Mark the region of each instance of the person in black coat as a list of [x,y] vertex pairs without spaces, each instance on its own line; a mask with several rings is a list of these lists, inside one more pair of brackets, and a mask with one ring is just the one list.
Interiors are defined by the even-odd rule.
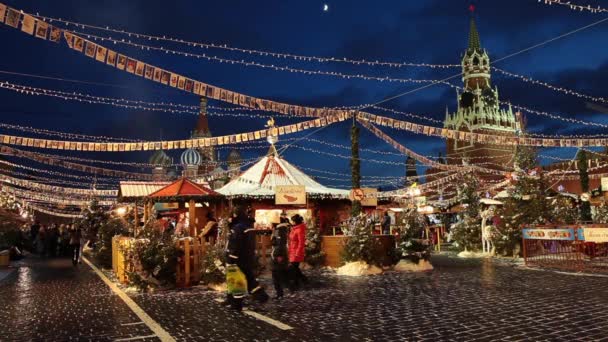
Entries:
[[[246,277],[247,281],[247,289],[252,298],[260,302],[265,302],[269,299],[265,291],[258,283],[254,273],[255,265],[256,234],[252,224],[252,217],[249,217],[243,207],[236,207],[229,228],[229,233],[226,252],[226,264],[236,264]],[[226,304],[230,304],[234,308],[238,310],[242,308],[243,297],[237,297],[229,294],[226,300]]]
[[274,228],[271,239],[272,249],[271,256],[272,264],[272,277],[274,286],[276,293],[276,299],[279,299],[283,297],[283,284],[288,283],[288,272],[289,262],[287,244],[289,225],[288,223],[280,223]]
[[387,210],[384,214],[384,215],[383,219],[381,223],[382,233],[384,235],[389,235],[390,233],[391,218],[390,217],[388,213],[388,211]]

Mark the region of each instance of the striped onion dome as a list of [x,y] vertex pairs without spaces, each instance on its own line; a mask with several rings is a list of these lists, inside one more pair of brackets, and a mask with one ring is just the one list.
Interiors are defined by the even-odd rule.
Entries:
[[182,153],[180,158],[182,166],[183,165],[201,165],[202,163],[202,158],[199,152],[195,149],[190,148],[186,150]]

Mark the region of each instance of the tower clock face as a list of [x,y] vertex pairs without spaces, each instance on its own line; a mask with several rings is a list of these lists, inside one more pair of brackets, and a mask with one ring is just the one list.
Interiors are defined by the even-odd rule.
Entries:
[[483,99],[485,105],[488,106],[494,106],[497,104],[497,100],[495,92],[490,88],[487,88],[483,90],[482,95],[482,101]]

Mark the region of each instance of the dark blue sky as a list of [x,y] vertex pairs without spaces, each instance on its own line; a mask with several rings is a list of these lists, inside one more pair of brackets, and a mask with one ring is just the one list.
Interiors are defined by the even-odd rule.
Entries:
[[[2,0],[8,5],[25,11],[94,25],[107,26],[154,35],[164,35],[192,41],[227,44],[236,47],[306,55],[449,64],[458,63],[467,43],[469,23],[468,0],[389,1],[236,1],[176,1],[171,3],[154,1],[64,1]],[[376,102],[392,95],[415,89],[418,85],[304,75],[172,56],[104,43],[110,48],[202,81],[255,96],[311,106],[347,106]],[[31,37],[2,24],[0,34],[4,48],[0,60],[0,70],[99,82],[118,86],[93,86],[0,74],[0,80],[49,88],[150,101],[167,101],[196,105],[198,98],[105,66],[68,49],[63,42],[58,45]],[[69,132],[146,139],[171,138],[187,138],[196,120],[194,116],[130,110],[15,94],[2,89],[0,93],[0,116],[3,122]],[[604,18],[601,14],[572,11],[562,6],[546,6],[534,0],[477,0],[476,18],[482,44],[493,60]],[[608,76],[608,22],[501,62],[495,66],[594,96],[606,96],[605,81]],[[539,110],[590,121],[608,123],[606,114],[591,113],[580,99],[493,73],[493,83],[498,86],[501,99]],[[460,69],[388,68],[298,62],[215,50],[189,49],[193,52],[203,52],[222,57],[253,60],[263,63],[310,69],[406,78],[438,79],[458,73]],[[388,102],[383,106],[443,119],[446,106],[453,112],[456,105],[455,90],[440,85]],[[297,165],[337,172],[349,172],[348,160],[323,156],[293,148],[286,152],[285,157]],[[558,134],[589,134],[603,131],[527,114],[530,130],[537,133]],[[263,126],[264,119],[210,117],[211,130],[216,135],[254,130]],[[444,149],[444,141],[383,128],[408,147],[422,154],[435,155]],[[323,130],[311,137],[339,144],[349,144],[348,122]],[[363,161],[363,175],[402,176],[405,168]],[[148,156],[142,153],[107,154],[91,153],[82,157],[126,161],[145,161]],[[390,147],[362,129],[362,147],[394,152]],[[308,142],[300,142],[310,148],[347,155],[348,151]],[[361,157],[401,162],[403,157],[363,152]],[[543,154],[571,157],[573,150],[542,150]],[[245,152],[244,157],[254,157],[266,151],[261,149]],[[276,115],[279,125],[294,121]],[[348,183],[322,180],[327,185],[344,185]],[[324,2],[330,6],[329,12],[322,12]],[[592,5],[601,5],[600,1],[585,0]],[[170,153],[177,158],[179,151]]]

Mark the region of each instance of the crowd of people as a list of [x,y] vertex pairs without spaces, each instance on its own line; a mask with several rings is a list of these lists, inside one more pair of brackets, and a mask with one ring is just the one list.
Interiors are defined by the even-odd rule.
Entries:
[[[292,291],[297,291],[307,279],[300,269],[300,265],[305,259],[305,243],[306,227],[303,217],[297,214],[288,219],[286,214],[282,213],[279,222],[273,224],[273,230],[271,240],[272,247],[271,256],[272,279],[276,294],[275,299],[281,299],[284,295],[284,287],[288,287]],[[259,284],[255,275],[255,265],[256,233],[254,227],[255,220],[251,209],[237,206],[234,211],[229,226],[229,232],[226,253],[226,264],[231,265],[236,265],[244,275],[247,281],[247,291],[253,299],[261,303],[265,302],[270,298],[264,289]],[[243,304],[243,295],[236,295],[228,293],[225,303],[235,309],[240,310]]]
[[37,254],[42,257],[72,257],[74,265],[81,262],[82,251],[87,242],[84,237],[80,228],[69,224],[54,224],[44,225],[36,222],[30,226],[30,234],[31,252]]

